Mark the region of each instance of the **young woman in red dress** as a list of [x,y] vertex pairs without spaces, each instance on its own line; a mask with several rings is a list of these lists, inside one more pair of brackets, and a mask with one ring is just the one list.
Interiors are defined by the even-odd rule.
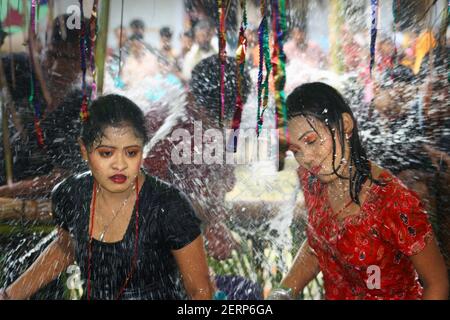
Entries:
[[348,105],[337,91],[328,85],[319,82],[305,84],[295,89],[287,98],[290,142],[290,148],[300,166],[298,171],[305,198],[308,219],[307,238],[300,249],[292,267],[280,285],[286,288],[292,297],[296,297],[311,280],[321,271],[323,276],[326,299],[448,299],[448,275],[431,226],[421,203],[416,194],[405,187],[397,178],[368,159],[358,136],[357,123]]

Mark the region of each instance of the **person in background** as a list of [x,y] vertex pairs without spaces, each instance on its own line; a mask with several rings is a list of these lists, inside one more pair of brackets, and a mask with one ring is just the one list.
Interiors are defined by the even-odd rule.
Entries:
[[249,27],[247,30],[247,41],[248,45],[247,56],[248,61],[251,67],[256,68],[259,66],[259,52],[258,33],[258,29],[253,27]]
[[[81,83],[80,79],[81,71],[80,64],[79,34],[80,30],[66,28],[64,39],[60,24],[68,19],[70,15],[64,15],[54,19],[51,43],[48,49],[43,52],[42,64],[46,81],[54,107],[50,109],[42,98],[38,82],[36,87],[35,98],[41,107],[42,115],[41,124],[45,147],[39,146],[34,123],[34,110],[30,105],[28,99],[31,93],[30,80],[31,75],[28,54],[15,54],[14,59],[15,67],[14,71],[16,82],[14,87],[10,68],[5,69],[7,82],[24,129],[20,135],[15,134],[16,127],[11,129],[11,143],[13,155],[13,177],[15,181],[12,185],[0,185],[0,197],[48,197],[54,185],[67,175],[74,167],[67,163],[58,163],[54,157],[53,148],[57,142],[68,138],[64,134],[54,138],[55,126],[62,127],[66,134],[76,127],[81,103],[82,93],[80,89]],[[2,157],[0,169],[0,183],[4,184],[4,166]],[[71,102],[68,106],[68,100],[73,101],[77,90],[79,104]],[[8,65],[10,57],[6,56],[2,60],[4,65]],[[61,110],[66,110],[66,114],[62,117]],[[53,124],[54,117],[60,118]]]
[[180,36],[181,43],[181,47],[180,51],[177,56],[177,66],[180,71],[183,69],[184,61],[187,54],[191,49],[193,44],[194,38],[193,32],[191,28],[188,30],[183,32]]
[[[232,249],[236,247],[236,243],[222,221],[229,217],[223,201],[226,192],[233,187],[233,172],[234,166],[225,164],[174,164],[172,157],[174,150],[179,150],[189,141],[178,141],[178,137],[171,135],[155,145],[145,159],[144,166],[149,173],[175,185],[189,196],[196,211],[205,223],[205,236],[207,240],[208,251],[214,258],[225,259],[229,257]],[[220,101],[220,95],[215,94],[220,87],[220,80],[218,69],[219,64],[217,56],[212,56],[202,60],[194,69],[192,73],[192,78],[189,85],[192,89],[189,94],[185,117],[171,129],[172,134],[178,129],[186,130],[194,137],[194,123],[198,121],[202,123],[203,130],[214,129],[222,130],[228,126],[221,127],[218,117]],[[226,119],[230,120],[233,114],[236,92],[235,68],[237,63],[234,58],[228,57],[227,62],[228,66],[225,79],[226,99]],[[243,83],[243,101],[245,102],[250,90],[250,76],[246,71]],[[192,157],[200,150],[191,143]]]
[[131,31],[131,33],[130,37],[135,36],[136,36],[141,39],[144,39],[145,33],[145,23],[140,19],[134,19],[130,22],[129,26]]
[[183,80],[187,81],[191,79],[191,73],[194,67],[202,60],[210,56],[218,53],[216,49],[212,46],[211,42],[213,35],[213,28],[210,23],[206,20],[201,20],[195,25],[194,30],[194,37],[195,41],[188,53],[186,54],[182,70]]
[[327,66],[327,60],[325,55],[321,50],[320,46],[311,41],[307,40],[307,34],[305,29],[298,26],[294,26],[291,31],[289,36],[289,40],[285,43],[284,49],[288,62],[296,60],[300,61],[308,66],[312,68],[323,68]]
[[115,47],[109,47],[108,50],[108,56],[113,57],[111,56],[118,57],[120,53],[119,50],[122,49],[123,51],[127,51],[129,45],[128,40],[128,35],[127,30],[126,28],[122,28],[119,26],[114,29],[115,44],[116,43]]
[[165,57],[165,59],[172,63],[175,63],[176,59],[176,55],[174,50],[172,47],[172,38],[173,34],[172,30],[168,27],[163,27],[159,30],[160,40],[160,45],[159,50],[161,54]]
[[181,70],[178,65],[177,55],[176,55],[175,51],[172,46],[172,41],[173,33],[170,27],[162,27],[159,32],[160,36],[160,46],[158,50],[158,59],[162,77],[171,74],[177,77],[177,79],[182,79]]
[[129,54],[126,58],[122,70],[122,79],[126,87],[132,87],[139,86],[144,79],[148,77],[152,77],[159,73],[160,69],[157,56],[149,50],[147,49],[143,40],[142,35],[138,34],[134,34],[129,38],[130,46]]

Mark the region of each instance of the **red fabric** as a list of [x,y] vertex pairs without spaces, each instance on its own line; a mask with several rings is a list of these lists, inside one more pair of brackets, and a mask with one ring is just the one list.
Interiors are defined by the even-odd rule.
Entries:
[[[432,234],[432,229],[425,212],[416,194],[408,189],[388,171],[383,171],[378,179],[386,183],[382,186],[373,184],[359,214],[346,216],[340,222],[333,216],[326,197],[326,185],[322,184],[304,169],[300,169],[299,173],[308,212],[308,222],[307,235],[309,244],[316,254],[323,274],[326,299],[421,299],[422,289],[417,274],[409,257],[421,251],[426,245],[427,240]],[[368,266],[376,266],[380,268],[380,288],[369,288],[368,281],[373,272],[368,273]]]

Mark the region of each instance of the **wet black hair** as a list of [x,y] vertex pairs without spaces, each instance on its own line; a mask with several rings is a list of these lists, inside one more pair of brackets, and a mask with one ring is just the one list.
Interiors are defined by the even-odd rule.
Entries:
[[[193,69],[190,83],[190,87],[197,104],[212,112],[211,117],[219,118],[220,112],[220,62],[217,54],[201,60]],[[237,63],[235,58],[231,57],[227,57],[225,69],[225,116],[230,119],[233,115],[235,110],[237,80],[236,77],[236,69]],[[248,69],[245,67],[241,87],[241,97],[244,104],[250,92],[251,85],[251,81]]]
[[89,113],[88,120],[82,123],[81,130],[81,140],[88,150],[93,146],[93,144],[104,136],[104,132],[107,127],[116,127],[131,126],[136,136],[143,140],[144,146],[149,140],[143,111],[133,102],[124,96],[114,94],[110,94],[98,98],[93,102],[89,108]]
[[[333,170],[336,175],[341,178],[350,180],[350,194],[351,198],[356,204],[361,205],[359,195],[363,184],[368,179],[377,184],[381,183],[372,177],[371,172],[370,164],[359,136],[357,122],[348,104],[340,93],[332,87],[326,84],[318,82],[304,84],[294,89],[287,99],[288,119],[290,120],[298,116],[304,117],[315,132],[318,133],[309,119],[314,118],[325,124],[331,134],[333,143]],[[336,169],[334,165],[336,154],[336,143],[333,132],[335,129],[342,147],[342,155],[345,155],[345,135],[342,115],[345,113],[349,114],[353,122],[353,130],[349,138],[350,148],[350,178],[342,176],[337,172],[340,166]]]

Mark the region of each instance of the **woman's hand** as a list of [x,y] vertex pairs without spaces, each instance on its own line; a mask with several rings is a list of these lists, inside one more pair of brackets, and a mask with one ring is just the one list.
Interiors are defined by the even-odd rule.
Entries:
[[286,295],[285,293],[288,292],[290,297],[294,298],[298,296],[303,290],[306,285],[317,276],[318,273],[320,272],[319,265],[317,258],[315,254],[309,246],[308,242],[309,241],[305,240],[298,252],[296,256],[293,264],[288,273],[284,278],[281,283],[281,287],[286,290],[287,290],[283,295],[279,295],[276,299],[286,299]]
[[66,231],[62,229],[59,229],[57,238],[44,250],[33,264],[16,280],[9,286],[0,298],[0,299],[5,298],[13,300],[22,300],[27,299],[34,294],[40,289],[59,276],[63,272],[74,262],[74,246],[70,234]]

